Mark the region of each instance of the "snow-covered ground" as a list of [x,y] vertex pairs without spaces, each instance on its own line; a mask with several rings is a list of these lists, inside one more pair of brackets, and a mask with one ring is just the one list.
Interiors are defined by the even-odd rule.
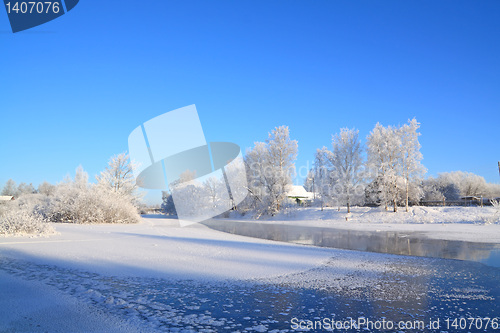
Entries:
[[16,237],[0,238],[0,253],[11,258],[34,260],[39,263],[63,265],[68,268],[89,269],[100,274],[123,276],[139,276],[210,280],[258,278],[305,270],[320,264],[331,256],[331,250],[310,247],[306,248],[290,244],[255,239],[218,232],[198,224],[185,228],[178,227],[178,220],[157,218],[145,218],[142,223],[125,225],[110,224],[96,225],[58,224],[54,226],[59,234],[48,237]]
[[[150,279],[154,278],[172,281],[227,281],[269,278],[305,271],[320,266],[334,254],[333,250],[309,247],[248,238],[214,231],[200,225],[184,228],[179,228],[177,220],[146,218],[142,223],[129,225],[90,225],[60,224],[54,225],[58,234],[47,237],[0,237],[0,332],[11,331],[29,332],[110,331],[109,327],[115,327],[117,331],[136,330],[134,322],[125,328],[119,329],[123,324],[119,319],[103,314],[99,308],[91,310],[93,302],[117,306],[122,309],[130,306],[124,293],[110,293],[110,286],[103,287],[102,277],[125,278],[130,284],[130,278]],[[61,289],[70,290],[75,299],[61,293]],[[114,295],[111,299],[102,294]],[[165,306],[160,304],[159,309]]]
[[95,309],[90,305],[40,281],[26,280],[15,275],[8,274],[0,268],[0,332],[74,332],[75,328],[81,332],[141,332],[140,328],[133,325],[120,318]]
[[[479,264],[321,248],[256,239],[214,231],[201,225],[180,228],[176,220],[150,217],[138,224],[87,225],[55,224],[58,234],[46,237],[0,237],[0,332],[100,332],[117,331],[234,332],[286,332],[292,316],[398,316],[402,318],[436,315],[458,315],[459,310],[468,315],[487,315],[486,311],[496,311],[496,290],[491,286],[500,276],[496,270],[479,279],[475,274],[483,267]],[[377,306],[377,313],[368,313],[367,302]],[[442,304],[434,309],[425,305],[432,302]],[[456,276],[455,265],[461,265]]]
[[348,230],[371,231],[419,232],[430,238],[449,240],[455,240],[490,243],[500,243],[500,223],[489,223],[497,212],[493,207],[417,207],[410,207],[409,212],[405,212],[403,207],[396,213],[379,208],[353,207],[349,215],[344,208],[339,209],[327,207],[322,212],[320,208],[298,208],[283,212],[276,216],[265,219],[254,220],[250,215],[243,216],[233,215],[229,218],[233,221],[239,221],[274,224],[285,224],[301,226],[322,227],[328,227]]

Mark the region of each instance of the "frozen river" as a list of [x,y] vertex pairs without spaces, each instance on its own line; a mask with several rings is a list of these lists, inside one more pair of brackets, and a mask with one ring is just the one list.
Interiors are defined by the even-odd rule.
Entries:
[[490,266],[500,267],[500,244],[495,244],[464,241],[435,239],[427,237],[424,233],[416,232],[376,231],[361,231],[330,228],[297,226],[281,224],[264,224],[252,222],[235,222],[224,220],[211,220],[203,223],[213,229],[234,234],[264,239],[323,247],[371,252],[413,256],[463,260],[480,262]]

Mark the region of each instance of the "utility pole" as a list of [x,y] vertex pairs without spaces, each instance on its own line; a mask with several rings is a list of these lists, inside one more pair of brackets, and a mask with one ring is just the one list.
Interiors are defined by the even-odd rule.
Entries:
[[500,160],[498,163],[499,173],[500,176]]

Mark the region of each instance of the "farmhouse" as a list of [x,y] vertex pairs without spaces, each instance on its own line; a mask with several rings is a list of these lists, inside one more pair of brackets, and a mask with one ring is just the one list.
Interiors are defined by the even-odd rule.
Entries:
[[304,187],[302,186],[293,185],[287,193],[287,197],[292,200],[293,200],[298,204],[303,204],[308,203],[312,201],[315,195],[311,192],[306,191]]
[[14,200],[14,197],[12,196],[0,196],[0,203],[3,203],[9,201]]

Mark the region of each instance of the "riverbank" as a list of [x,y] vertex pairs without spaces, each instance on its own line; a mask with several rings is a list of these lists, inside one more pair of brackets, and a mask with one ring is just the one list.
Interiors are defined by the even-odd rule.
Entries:
[[266,224],[279,224],[314,227],[330,228],[348,230],[378,232],[383,231],[406,232],[414,232],[421,233],[427,237],[435,239],[490,243],[500,243],[500,224],[487,222],[497,213],[493,207],[411,207],[409,212],[405,212],[403,207],[396,213],[377,208],[353,207],[350,214],[345,213],[345,208],[340,209],[326,207],[323,211],[319,208],[307,207],[309,208],[299,208],[283,212],[273,217],[255,220],[250,215],[244,216],[237,214],[232,214],[228,220]]

